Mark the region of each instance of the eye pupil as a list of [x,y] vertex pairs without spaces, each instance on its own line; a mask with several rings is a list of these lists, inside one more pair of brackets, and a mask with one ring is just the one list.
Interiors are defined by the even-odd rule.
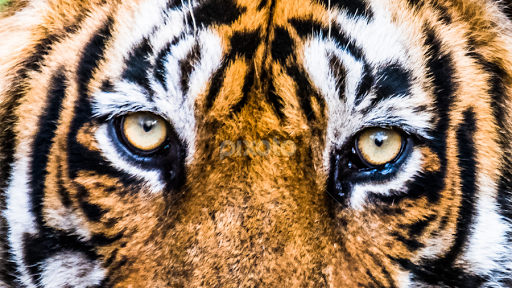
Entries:
[[383,139],[375,139],[375,144],[377,147],[381,147],[383,145],[384,141]]
[[153,120],[147,119],[143,121],[142,126],[145,132],[149,132],[157,123],[157,120]]

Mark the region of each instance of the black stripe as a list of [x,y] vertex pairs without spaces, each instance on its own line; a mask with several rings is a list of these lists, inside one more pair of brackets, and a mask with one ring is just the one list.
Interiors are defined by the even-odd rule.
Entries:
[[478,276],[473,276],[466,273],[463,268],[455,267],[455,262],[462,252],[465,244],[467,243],[476,211],[475,195],[476,193],[476,151],[473,137],[476,130],[476,121],[475,114],[471,108],[463,112],[463,120],[456,133],[457,144],[459,153],[458,158],[458,165],[460,169],[461,189],[462,197],[458,214],[455,237],[453,244],[447,253],[440,259],[425,261],[421,267],[416,266],[411,263],[404,260],[399,260],[415,273],[418,279],[428,284],[435,285],[443,284],[452,287],[478,287],[486,280]]
[[418,9],[424,6],[424,0],[406,0],[406,1],[411,7],[412,8]]
[[241,56],[245,57],[249,66],[249,69],[244,79],[244,83],[242,89],[242,97],[238,103],[234,104],[232,109],[233,115],[237,114],[244,108],[248,101],[249,97],[249,92],[253,87],[255,78],[255,68],[252,59],[257,49],[260,44],[262,39],[260,35],[260,31],[261,30],[257,29],[253,31],[235,32],[230,40],[231,46],[231,50],[229,56],[231,58],[234,60],[236,56]]
[[411,238],[416,238],[422,234],[425,229],[430,223],[436,219],[437,219],[436,215],[431,215],[433,216],[429,216],[422,220],[420,220],[404,228],[408,230],[410,239]]
[[35,236],[26,233],[23,238],[23,242],[24,260],[32,277],[33,281],[37,287],[43,287],[38,280],[44,268],[43,266],[44,260],[53,256],[62,251],[68,251],[80,253],[92,261],[98,260],[98,256],[94,251],[94,247],[88,243],[81,241],[78,235],[65,235],[61,232],[57,230],[46,227],[41,228],[39,235]]
[[166,77],[167,71],[165,67],[166,62],[166,58],[170,51],[172,45],[171,43],[167,43],[164,47],[163,49],[162,49],[157,53],[156,62],[153,73],[154,78],[163,86],[165,90],[167,90]]
[[[198,27],[207,27],[213,25],[221,25],[225,24],[228,25],[232,23],[238,19],[247,9],[244,7],[239,7],[235,1],[231,0],[208,0],[194,9],[193,15]],[[193,24],[192,16],[188,12],[188,22],[190,26],[192,22]]]
[[[429,5],[430,4],[434,11],[436,11],[438,16],[439,21],[440,21],[447,25],[451,23],[452,22],[452,18],[449,12],[447,7],[446,7],[440,4],[443,2],[437,1],[428,1]],[[424,7],[426,3],[424,0],[407,0],[407,4],[408,3],[410,8],[414,10],[418,10]]]
[[77,68],[78,88],[79,98],[75,106],[75,116],[71,123],[68,135],[68,165],[69,175],[71,179],[76,178],[79,171],[98,171],[104,174],[118,174],[115,170],[108,165],[98,151],[91,151],[82,146],[77,140],[77,134],[80,128],[86,123],[92,120],[92,109],[88,93],[88,85],[92,77],[92,72],[96,69],[99,62],[103,58],[104,50],[108,41],[112,36],[113,19],[109,18],[102,28],[96,33],[85,47]]
[[272,79],[269,83],[267,95],[268,95],[268,100],[270,103],[279,119],[281,120],[285,118],[285,115],[283,111],[284,107],[283,102],[284,102],[280,95],[278,95],[274,84],[274,79],[270,73],[269,78]]
[[152,55],[153,50],[148,38],[144,38],[143,41],[133,48],[126,63],[126,67],[121,76],[129,81],[137,84],[146,90],[148,94],[150,101],[154,93],[150,85],[149,77],[148,73],[152,67],[152,66],[149,60],[149,56]]
[[184,97],[188,93],[189,87],[190,74],[192,73],[195,63],[199,60],[201,56],[200,52],[200,47],[197,42],[189,52],[185,58],[179,61],[179,64],[181,75],[180,83]]
[[[313,35],[319,35],[326,39],[329,37],[329,32],[328,28],[322,27],[321,23],[318,22],[312,19],[303,19],[293,18],[288,21],[296,31],[301,38],[306,38]],[[343,31],[339,29],[337,25],[333,25],[331,28],[331,36],[337,43],[341,48],[348,50],[353,57],[357,60],[361,60],[364,58],[364,54],[363,49],[355,45],[355,41],[352,41]]]
[[41,266],[43,261],[63,249],[85,253],[89,259],[94,260],[97,258],[90,245],[80,242],[77,236],[62,235],[61,232],[44,225],[43,208],[45,184],[47,173],[48,156],[52,145],[66,90],[66,78],[62,71],[57,74],[54,75],[50,83],[48,99],[49,106],[45,108],[46,113],[42,115],[39,122],[40,128],[35,138],[30,172],[31,176],[30,184],[31,190],[31,209],[40,232],[36,235],[25,234],[23,241],[24,260],[34,281],[38,287],[43,287],[37,283],[43,268]]
[[38,226],[44,225],[42,210],[45,188],[45,182],[47,174],[47,170],[48,158],[55,134],[60,114],[62,107],[62,103],[65,97],[66,85],[67,80],[63,72],[58,72],[58,74],[54,75],[50,82],[48,91],[48,105],[45,109],[47,112],[42,115],[39,121],[39,130],[34,140],[31,165],[30,170],[31,206],[32,213],[35,217]]
[[60,200],[64,206],[64,207],[69,208],[71,207],[72,203],[68,190],[64,187],[63,179],[62,178],[62,167],[60,164],[60,159],[58,159],[59,165],[57,173],[57,192],[59,196]]
[[345,92],[346,86],[346,78],[347,72],[340,59],[334,55],[331,55],[331,56],[329,60],[329,66],[336,80],[336,87],[338,91],[339,95],[339,99],[342,101],[346,98]]
[[[17,77],[13,82],[13,89],[8,92],[10,100],[4,101],[3,108],[3,113],[0,113],[0,122],[3,128],[0,132],[0,148],[2,152],[0,156],[0,191],[5,190],[8,184],[8,180],[12,172],[12,168],[11,164],[14,160],[15,144],[16,134],[14,130],[18,119],[15,113],[20,104],[19,99],[25,96],[25,82],[29,80],[29,71],[40,71],[45,56],[49,54],[55,41],[60,38],[53,34],[49,34],[48,36],[39,40],[32,50],[35,51],[23,63],[23,67],[16,72]],[[7,236],[7,229],[8,225],[5,218],[0,215],[1,237],[0,244],[2,247],[3,254],[0,258],[6,260],[0,268],[1,278],[8,286],[14,286],[14,280],[18,277],[17,264],[6,259],[12,259],[9,241],[5,240]],[[0,193],[0,207],[5,207],[6,205],[4,193]]]
[[254,84],[255,69],[251,66],[249,69],[249,71],[246,75],[244,80],[244,84],[242,88],[242,97],[239,102],[235,104],[232,108],[233,114],[238,114],[244,108],[248,101],[248,96],[250,91]]
[[[336,7],[341,10],[345,12],[349,15],[353,17],[364,17],[370,20],[373,18],[373,13],[368,3],[364,0],[330,0],[331,9]],[[317,0],[328,9],[329,1],[325,0]]]
[[267,5],[268,1],[269,0],[261,0],[257,7],[257,10],[260,11]]
[[274,30],[274,39],[271,45],[271,55],[273,59],[279,62],[283,65],[285,64],[287,58],[293,55],[294,47],[294,43],[291,37],[286,29],[282,27],[276,27]]
[[77,190],[76,198],[82,211],[88,219],[89,220],[93,222],[98,222],[107,211],[103,210],[101,207],[95,204],[89,202],[89,194],[88,190],[84,187],[83,186],[79,186],[78,185]]
[[498,2],[501,6],[504,13],[508,18],[510,20],[512,20],[512,0],[504,0],[502,1],[494,0],[494,2]]
[[237,31],[233,34],[230,40],[231,48],[230,52],[228,56],[230,59],[234,60],[237,55],[245,57],[247,60],[252,59],[257,49],[261,42],[260,30],[258,29],[252,31],[242,31],[244,32]]
[[[331,28],[331,36],[337,41],[338,45],[342,48],[347,49],[353,57],[357,60],[361,60],[364,58],[364,54],[363,49],[357,46],[356,47],[355,41],[351,40],[346,34],[335,25],[334,24]],[[324,38],[328,37],[328,30],[324,28],[322,35]]]
[[306,74],[306,73],[294,65],[286,67],[286,71],[289,76],[293,79],[296,85],[296,94],[299,100],[302,109],[308,120],[309,121],[316,121],[316,116],[312,108],[311,101],[311,97],[315,97],[322,104],[324,100],[319,96],[317,91],[312,87]]
[[376,97],[372,101],[372,106],[374,106],[380,102],[384,100],[390,99],[398,97],[405,97],[411,94],[410,88],[411,90],[412,75],[405,68],[400,66],[397,64],[391,64],[386,66],[378,71],[375,77],[376,81]]
[[[206,96],[205,103],[207,110],[211,109],[220,92],[220,90],[224,81],[226,69],[235,61],[237,56],[245,57],[248,60],[252,59],[257,48],[261,41],[260,32],[258,29],[253,31],[237,32],[233,34],[232,38],[230,39],[231,47],[230,51],[225,57],[221,66],[217,71],[215,71],[210,81],[210,87]],[[249,90],[253,86],[254,74],[252,71],[255,67],[250,67],[244,81],[244,87],[242,88],[243,96],[241,100],[242,103],[235,104],[235,110],[240,111],[246,103]]]
[[225,73],[228,66],[231,62],[230,62],[225,59],[224,59],[219,69],[213,73],[212,77],[210,79],[210,86],[208,90],[208,92],[205,98],[205,106],[207,110],[211,109],[220,92],[223,82],[225,78]]
[[425,27],[423,34],[426,35],[425,44],[429,49],[426,54],[430,56],[427,59],[427,75],[432,81],[434,93],[434,106],[437,113],[435,128],[429,132],[432,139],[425,139],[425,145],[433,151],[439,159],[440,167],[439,171],[435,172],[425,172],[415,177],[413,181],[407,185],[408,191],[407,198],[417,198],[425,195],[430,202],[438,202],[440,193],[445,186],[446,169],[447,161],[446,155],[447,143],[447,133],[450,121],[449,114],[454,98],[454,93],[456,86],[454,76],[455,70],[451,54],[447,52],[443,52],[441,40],[437,36],[433,28]]
[[424,247],[425,245],[412,237],[406,237],[397,233],[392,233],[391,235],[398,241],[402,242],[406,247],[409,251],[413,252],[418,250],[419,249]]
[[370,91],[373,86],[374,86],[375,78],[373,75],[373,69],[369,64],[365,62],[363,68],[363,72],[361,78],[361,80],[357,88],[357,92],[356,92],[354,104],[357,106],[363,101],[365,97]]
[[289,22],[294,29],[295,29],[297,33],[301,38],[305,38],[316,33],[317,34],[319,34],[319,32],[329,32],[323,28],[321,23],[316,21],[310,16],[311,17],[299,18],[290,18]]
[[476,123],[475,114],[471,108],[463,112],[463,121],[460,125],[456,133],[456,137],[458,145],[458,165],[460,169],[462,199],[458,218],[455,238],[455,242],[450,251],[444,258],[453,262],[459,256],[462,251],[463,246],[467,241],[476,211],[476,176],[476,151],[473,137],[476,130]]
[[[489,85],[490,87],[488,92],[491,97],[491,106],[496,123],[498,127],[499,134],[498,141],[502,151],[503,162],[500,168],[501,176],[498,183],[498,194],[497,198],[500,209],[500,214],[508,219],[512,220],[512,152],[510,146],[510,141],[509,137],[512,133],[508,128],[507,97],[507,81],[509,84],[510,77],[507,73],[506,69],[497,63],[489,61],[482,56],[474,51],[473,47],[470,47],[470,51],[469,56],[476,60],[489,75]],[[512,244],[512,232],[508,237]]]

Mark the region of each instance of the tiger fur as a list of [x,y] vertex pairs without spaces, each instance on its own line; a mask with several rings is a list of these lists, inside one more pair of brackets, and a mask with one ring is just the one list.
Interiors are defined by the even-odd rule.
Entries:
[[[512,27],[506,2],[484,0],[76,0],[12,1],[0,15],[0,108],[1,270],[0,287],[337,287],[512,287],[512,110]],[[164,156],[142,157],[123,148],[112,129],[116,119],[137,111],[147,111],[167,120],[176,137]],[[368,127],[399,128],[409,139],[399,159],[378,169],[351,169],[355,136]],[[265,140],[272,146],[267,156],[257,152],[254,143]],[[237,152],[221,158],[227,140]],[[288,155],[281,144],[287,142],[296,149]]]

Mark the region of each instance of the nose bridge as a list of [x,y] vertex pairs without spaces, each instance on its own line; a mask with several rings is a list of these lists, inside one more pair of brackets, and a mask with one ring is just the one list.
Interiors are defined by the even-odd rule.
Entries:
[[[214,175],[209,175],[202,186],[207,188],[202,191],[195,191],[184,200],[181,221],[184,226],[200,227],[188,236],[190,240],[187,251],[200,251],[192,257],[190,263],[200,278],[224,285],[245,283],[251,286],[264,283],[268,285],[284,284],[290,287],[292,278],[299,283],[309,279],[318,283],[322,282],[322,269],[325,265],[325,251],[330,241],[325,220],[326,213],[323,196],[316,188],[314,182],[300,171],[293,157],[288,158],[271,155],[257,156],[233,156],[219,163],[225,173]],[[217,275],[204,274],[215,270]]]

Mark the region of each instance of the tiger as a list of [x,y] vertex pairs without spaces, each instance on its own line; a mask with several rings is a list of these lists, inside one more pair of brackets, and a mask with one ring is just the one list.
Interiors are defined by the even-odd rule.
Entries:
[[0,287],[410,287],[512,287],[512,15],[509,2],[490,0],[11,0],[0,9]]

